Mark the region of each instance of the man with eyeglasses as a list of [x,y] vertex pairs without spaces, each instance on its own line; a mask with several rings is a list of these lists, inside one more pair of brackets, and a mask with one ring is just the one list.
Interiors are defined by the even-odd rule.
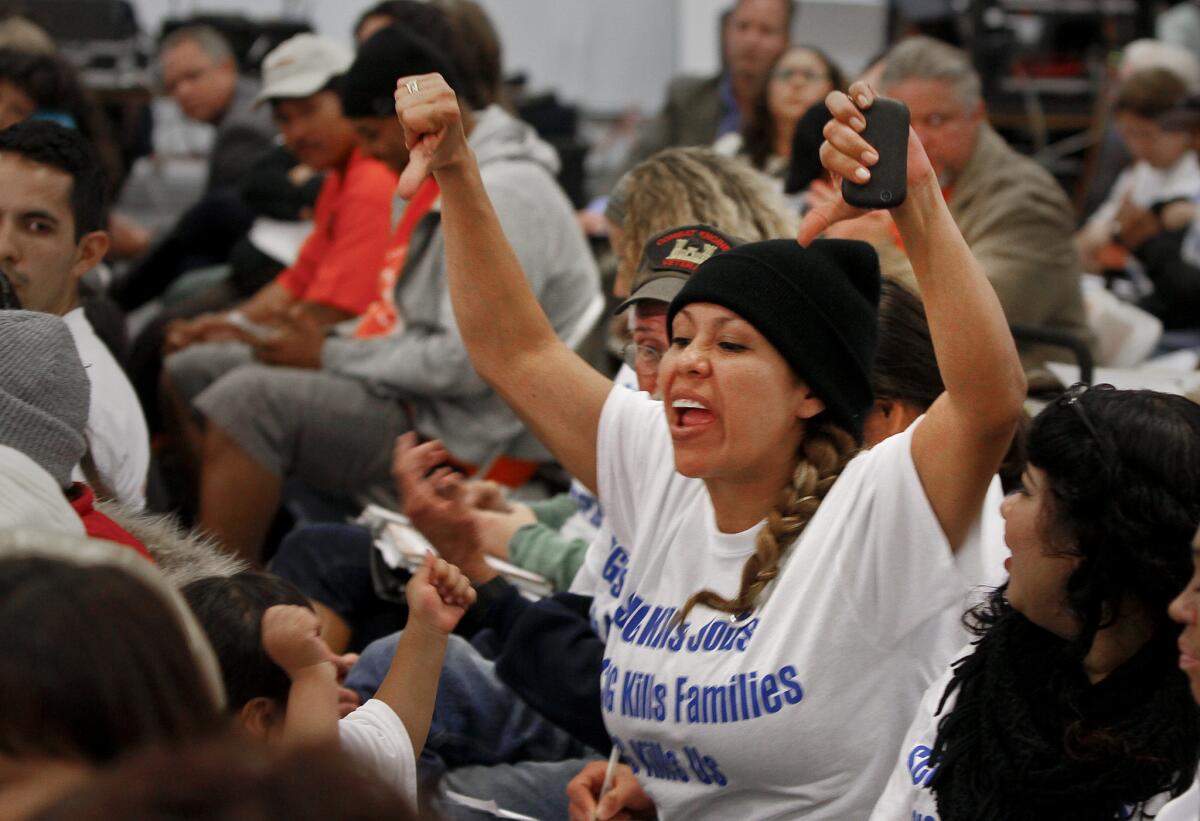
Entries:
[[[1079,339],[1090,340],[1081,292],[1080,265],[1073,243],[1074,211],[1065,194],[1053,177],[1032,159],[1015,151],[988,123],[979,78],[966,52],[924,36],[902,41],[887,54],[879,91],[908,105],[912,123],[939,178],[952,216],[996,291],[1009,322],[1039,329],[1065,332]],[[871,241],[880,253],[882,269],[901,278],[910,268],[895,231],[853,236]],[[1047,358],[1062,358],[1070,354],[1060,348],[1020,343],[1020,354],[1027,369],[1041,365]],[[862,227],[891,219],[872,215]]]
[[196,25],[177,29],[164,38],[159,57],[163,86],[187,118],[214,126],[217,133],[210,157],[206,187],[238,187],[258,159],[273,143],[275,132],[268,111],[253,107],[259,84],[248,77],[240,77],[236,59],[228,42],[220,33],[208,26]]
[[275,142],[275,129],[268,109],[253,105],[260,86],[256,79],[239,76],[237,61],[227,40],[215,29],[202,25],[180,27],[164,37],[159,54],[162,85],[187,119],[215,126],[215,138],[209,154],[205,188],[199,200],[191,204],[169,229],[160,234],[150,251],[112,285],[111,295],[125,311],[131,311],[160,296],[174,280],[190,269],[225,263],[236,242],[249,230],[256,215],[240,194],[251,174],[263,185],[273,179],[283,191],[289,186],[283,172],[259,164]]

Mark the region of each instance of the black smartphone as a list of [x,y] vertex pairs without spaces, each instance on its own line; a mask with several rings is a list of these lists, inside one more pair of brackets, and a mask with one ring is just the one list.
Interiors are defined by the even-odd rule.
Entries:
[[880,160],[870,168],[871,178],[866,184],[853,183],[848,179],[843,179],[842,194],[847,203],[862,209],[882,209],[893,208],[903,203],[906,197],[907,151],[910,116],[907,106],[894,99],[878,97],[864,113],[866,124],[861,136],[876,150]]

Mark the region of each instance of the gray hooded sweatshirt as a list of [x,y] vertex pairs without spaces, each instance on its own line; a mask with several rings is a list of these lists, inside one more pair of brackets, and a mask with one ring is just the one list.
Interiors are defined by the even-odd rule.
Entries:
[[[332,336],[322,349],[323,369],[368,383],[374,393],[406,403],[413,415],[414,429],[424,436],[440,438],[455,458],[480,466],[500,454],[538,460],[547,455],[503,401],[482,380],[471,365],[454,318],[446,282],[444,244],[440,226],[440,214],[436,207],[417,224],[394,296],[404,326],[398,333],[363,340]],[[572,207],[553,177],[558,168],[558,155],[525,124],[494,105],[477,114],[476,124],[467,141],[477,157],[485,188],[534,293],[560,339],[574,333],[590,305],[600,298],[599,274]]]

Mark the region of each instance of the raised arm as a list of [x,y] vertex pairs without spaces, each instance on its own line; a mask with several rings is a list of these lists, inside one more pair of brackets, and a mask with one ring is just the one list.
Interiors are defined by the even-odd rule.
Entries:
[[[1012,440],[1027,387],[1013,339],[997,296],[957,228],[939,190],[938,182],[918,137],[910,129],[908,153],[908,199],[893,211],[920,289],[945,390],[929,410],[913,438],[912,453],[924,490],[953,550],[961,546],[979,514],[988,486]],[[820,153],[825,167],[838,176],[865,181],[861,172],[878,162],[876,154],[860,135],[863,125],[862,111],[869,107],[875,96],[866,83],[854,83],[847,95],[834,91],[826,100],[832,115]],[[802,226],[799,239],[805,243],[834,222],[861,214],[839,199],[811,213]]]
[[400,179],[399,194],[409,197],[427,174],[434,174],[442,191],[442,230],[445,244],[448,282],[458,328],[476,371],[497,391],[570,473],[594,491],[596,487],[596,443],[600,413],[612,384],[559,341],[530,288],[486,193],[475,159],[463,132],[457,98],[439,74],[401,78],[397,83],[396,108],[410,151],[410,161]]
[[406,593],[409,610],[408,622],[400,638],[389,670],[374,696],[388,705],[402,721],[409,735],[414,754],[420,756],[430,727],[449,634],[475,599],[475,593],[468,581],[453,565],[427,554],[425,563],[409,582]]
[[285,746],[294,747],[336,743],[338,738],[337,674],[333,655],[320,637],[320,625],[315,614],[308,608],[290,605],[276,605],[267,609],[263,616],[261,629],[263,647],[268,656],[287,673],[291,681],[284,720],[282,739]]

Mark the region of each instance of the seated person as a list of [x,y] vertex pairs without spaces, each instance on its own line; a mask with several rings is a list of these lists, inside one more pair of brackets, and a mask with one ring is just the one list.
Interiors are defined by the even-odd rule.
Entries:
[[200,445],[185,406],[216,379],[237,366],[257,359],[275,363],[279,349],[298,328],[321,334],[329,326],[362,313],[378,293],[378,272],[387,246],[395,173],[357,148],[353,127],[342,111],[336,84],[349,65],[349,55],[333,42],[304,33],[290,39],[271,52],[264,62],[265,85],[258,99],[268,101],[285,142],[303,165],[328,172],[315,207],[314,226],[295,262],[234,310],[174,321],[166,326],[164,351],[171,355],[166,363],[176,402],[167,406],[167,428],[176,433],[175,444],[192,474]]
[[714,143],[713,149],[721,154],[742,156],[757,169],[775,178],[782,179],[788,172],[794,132],[800,119],[812,106],[823,103],[825,96],[832,90],[844,90],[846,83],[841,69],[821,50],[811,46],[792,45],[774,60],[753,99],[749,117],[739,132],[726,134]]
[[[269,101],[275,121],[286,144],[299,161],[310,168],[329,172],[316,203],[314,228],[305,243],[296,262],[239,307],[240,316],[254,323],[274,324],[287,311],[325,326],[360,314],[375,296],[377,273],[387,242],[389,211],[396,177],[383,164],[363,155],[356,146],[353,127],[343,115],[335,83],[349,65],[349,56],[333,42],[304,33],[284,42],[264,59],[264,86],[257,101]],[[239,337],[228,313],[203,315],[168,327],[166,345],[173,352],[197,343]],[[251,352],[241,349],[233,356],[247,362]]]
[[710,77],[680,76],[671,79],[663,107],[647,125],[631,150],[631,161],[640,161],[667,147],[711,144],[725,134],[738,131],[750,117],[755,95],[767,77],[771,65],[787,47],[798,4],[790,0],[738,0],[721,24],[722,70],[718,75]]
[[1075,237],[1085,270],[1095,273],[1108,269],[1123,269],[1129,252],[1166,229],[1179,230],[1191,220],[1163,214],[1164,207],[1175,201],[1190,201],[1200,194],[1200,165],[1193,147],[1191,128],[1178,128],[1169,118],[1182,110],[1187,93],[1186,86],[1176,73],[1161,68],[1147,68],[1134,73],[1120,84],[1114,105],[1114,117],[1118,133],[1134,161],[1117,179],[1105,200]]
[[[221,277],[214,282],[206,274],[204,283],[197,288],[181,278],[182,288],[174,289],[151,320],[142,327],[133,341],[126,364],[127,371],[141,401],[153,434],[162,431],[159,389],[166,329],[178,320],[232,309],[270,283],[295,260],[296,254],[282,259],[284,249],[274,249],[274,255],[265,252],[256,245],[252,227],[231,247],[226,263],[214,269]],[[255,215],[255,224],[262,220],[301,224],[310,222],[326,176],[299,162],[286,145],[280,144],[267,150],[244,179],[239,196]]]
[[353,28],[354,40],[359,47],[380,30],[389,26],[395,26],[429,40],[434,47],[446,54],[458,71],[464,86],[463,92],[472,109],[482,109],[494,103],[504,104],[505,97],[501,45],[498,34],[488,15],[476,0],[379,0],[359,13]]
[[[644,245],[654,235],[672,227],[706,223],[720,226],[731,236],[756,240],[789,235],[796,229],[781,198],[772,190],[768,180],[736,159],[721,156],[709,149],[693,147],[664,150],[630,170],[617,185],[606,215],[619,264],[613,294],[623,299],[642,286]],[[352,525],[332,524],[304,526],[285,537],[271,568],[300,586],[313,602],[322,620],[324,633],[335,647],[360,647],[401,627],[404,615],[377,596],[370,581],[370,536],[366,529]],[[436,510],[429,511],[429,527],[443,532],[463,525],[468,527],[495,554],[507,553],[509,561],[550,578],[559,590],[571,589],[587,546],[598,538],[608,546],[610,538],[602,529],[603,515],[593,494],[574,480],[568,493],[525,511],[522,505],[500,501],[495,493],[470,493],[480,501],[455,508],[456,522],[436,522]],[[628,388],[655,392],[653,352],[663,353],[668,347],[661,316],[626,310],[618,318],[633,340],[625,348],[627,365],[616,379]],[[557,528],[567,506],[579,508]],[[424,515],[411,505],[407,512],[417,519]],[[662,191],[679,192],[664,198]]]
[[[280,501],[284,476],[343,499],[375,493],[394,501],[389,470],[394,437],[407,430],[443,439],[459,464],[478,467],[503,456],[524,460],[545,458],[545,451],[524,439],[520,421],[474,371],[464,351],[447,294],[436,185],[431,181],[404,206],[382,272],[374,268],[376,301],[357,327],[329,337],[313,324],[292,323],[287,330],[258,345],[260,364],[243,365],[222,376],[195,399],[194,406],[206,419],[199,522],[251,561],[260,561],[263,539]],[[490,194],[515,242],[531,284],[560,335],[573,331],[598,295],[598,271],[565,196],[553,180],[558,158],[529,128],[495,105],[477,112],[463,106],[462,117]],[[403,133],[391,112],[396,77],[406,71],[452,70],[443,56],[419,39],[391,27],[376,34],[360,51],[346,79],[343,96],[365,150],[400,171],[408,162]],[[177,383],[190,350],[167,359],[168,381],[186,401],[188,386]]]
[[[112,201],[124,176],[119,148],[112,137],[109,125],[96,101],[82,83],[75,69],[63,58],[54,54],[31,53],[8,47],[0,48],[0,129],[31,118],[50,120],[75,129],[93,146],[103,168],[108,198]],[[110,234],[115,226],[109,224]]]
[[75,474],[77,479],[86,478],[100,493],[139,508],[144,504],[149,458],[149,438],[143,413],[129,381],[107,347],[99,340],[80,305],[80,278],[104,259],[109,237],[103,229],[104,201],[102,172],[90,148],[78,132],[50,122],[30,120],[0,131],[0,173],[6,184],[0,188],[0,219],[7,225],[0,253],[17,297],[24,309],[61,316],[70,330],[91,386],[84,469]]
[[[1078,338],[1090,339],[1083,303],[1078,258],[1071,240],[1074,224],[1072,206],[1056,180],[1035,161],[1016,152],[988,123],[979,77],[966,52],[927,37],[914,37],[897,44],[885,56],[879,92],[908,105],[912,126],[924,144],[954,221],[996,291],[1009,323],[1068,333]],[[889,212],[878,211],[834,227],[827,236],[867,240],[877,249],[884,274],[911,283],[912,268]],[[1059,348],[1023,343],[1018,348],[1026,369],[1065,355]],[[816,207],[839,196],[819,180],[809,188],[808,203]]]
[[210,154],[204,191],[199,201],[189,208],[147,254],[113,285],[112,294],[125,310],[132,310],[159,296],[175,279],[191,268],[224,262],[235,241],[249,228],[254,215],[237,194],[239,189],[260,158],[272,145],[275,135],[268,115],[256,106],[257,80],[239,75],[237,60],[229,43],[221,33],[206,25],[188,25],[176,29],[164,38],[159,50],[159,67],[164,87],[187,119],[213,126],[216,133]]
[[97,540],[39,530],[17,529],[0,532],[0,658],[0,691],[4,691],[6,707],[0,715],[4,777],[0,787],[0,818],[25,819],[72,787],[86,781],[127,755],[160,745],[181,746],[221,731],[224,696],[216,661],[195,620],[179,596],[149,564],[122,548]]
[[96,508],[94,488],[73,478],[73,471],[87,455],[90,383],[67,325],[58,316],[21,310],[4,310],[0,312],[0,444],[22,452],[52,476],[65,500],[69,503],[89,537],[105,539],[131,547],[147,559],[151,557],[145,545]]
[[201,579],[186,586],[182,591],[217,653],[228,698],[227,707],[242,728],[263,741],[296,747],[339,741],[344,749],[370,766],[413,806],[417,805],[415,760],[426,743],[448,636],[476,594],[454,566],[430,557],[408,584],[409,625],[399,642],[389,671],[372,699],[339,719],[338,668],[344,661],[332,653],[320,636],[319,623],[299,592],[282,580],[251,572],[224,578]]

